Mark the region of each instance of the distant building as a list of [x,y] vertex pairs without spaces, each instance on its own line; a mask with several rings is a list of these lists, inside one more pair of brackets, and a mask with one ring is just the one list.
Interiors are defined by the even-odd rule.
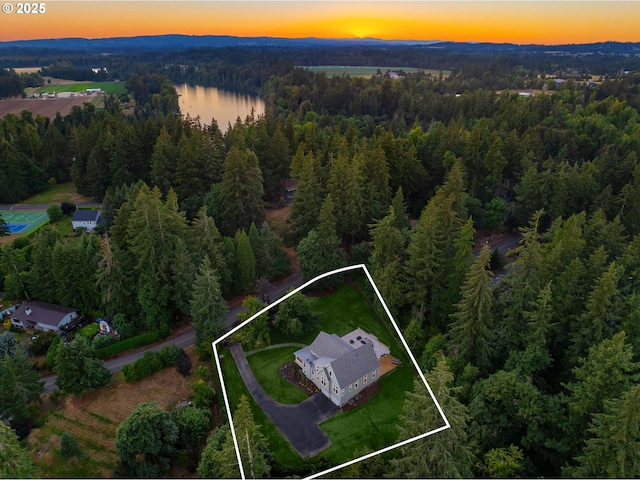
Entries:
[[11,321],[14,326],[36,330],[59,332],[62,327],[68,324],[78,316],[76,309],[49,303],[37,301],[23,303],[17,306],[15,310],[11,315]]
[[378,380],[380,375],[380,365],[378,357],[387,354],[389,350],[373,336],[362,331],[357,330],[341,338],[335,334],[320,332],[314,341],[309,346],[294,352],[294,358],[296,363],[307,377],[336,405],[342,407],[362,390]]
[[298,180],[288,179],[284,181],[285,193],[285,199],[287,204],[292,204],[298,185]]
[[72,218],[72,223],[73,229],[80,228],[85,228],[89,232],[93,231],[99,222],[100,218],[100,210],[76,210]]

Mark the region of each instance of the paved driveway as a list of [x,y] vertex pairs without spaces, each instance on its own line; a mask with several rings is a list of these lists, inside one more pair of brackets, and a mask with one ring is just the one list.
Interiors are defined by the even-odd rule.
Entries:
[[329,439],[320,429],[318,425],[337,412],[339,408],[320,392],[295,405],[286,405],[276,402],[267,395],[258,383],[249,366],[244,353],[240,344],[233,344],[229,348],[245,384],[256,402],[294,448],[301,457],[313,456],[328,447],[332,443]]

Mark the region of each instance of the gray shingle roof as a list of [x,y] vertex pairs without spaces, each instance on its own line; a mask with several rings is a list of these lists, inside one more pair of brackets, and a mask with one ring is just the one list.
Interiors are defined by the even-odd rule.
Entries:
[[[53,326],[57,326],[67,314],[77,311],[76,309],[44,302],[36,301],[21,303],[12,315],[12,317],[18,320],[36,323],[40,323]],[[27,316],[26,309],[31,309],[31,313]]]
[[317,358],[325,357],[334,358],[338,358],[353,350],[351,346],[335,334],[329,335],[328,333],[321,331],[309,347],[310,352]]
[[374,371],[380,366],[372,344],[367,342],[367,344],[336,359],[331,364],[338,386],[343,387],[350,384],[361,377]]
[[97,221],[100,214],[100,210],[76,210],[72,218],[72,221]]

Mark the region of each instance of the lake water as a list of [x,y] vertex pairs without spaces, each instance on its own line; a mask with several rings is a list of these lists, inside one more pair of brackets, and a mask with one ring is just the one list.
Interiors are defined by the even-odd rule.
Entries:
[[205,125],[210,125],[212,118],[216,120],[221,131],[226,131],[229,124],[233,125],[239,116],[243,121],[253,108],[255,117],[263,114],[265,108],[264,101],[259,97],[233,93],[212,87],[206,87],[194,85],[182,84],[175,87],[179,95],[179,104],[181,112],[185,117],[188,113],[191,118],[200,117],[200,122]]

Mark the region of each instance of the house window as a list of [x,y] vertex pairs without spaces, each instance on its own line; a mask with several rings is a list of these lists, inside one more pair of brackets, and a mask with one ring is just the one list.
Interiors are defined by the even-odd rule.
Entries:
[[372,378],[375,378],[376,376],[376,371],[373,371],[372,374]]
[[357,390],[359,383],[359,382],[357,379],[355,382],[355,387]]
[[299,364],[302,363],[301,359],[298,357],[296,357],[297,364],[298,362]]
[[339,389],[338,389],[337,385],[334,384],[333,389],[335,394],[338,394],[339,393]]
[[332,371],[329,371],[329,376],[332,376]]
[[316,381],[319,381],[319,376],[316,376]]
[[326,381],[325,377],[321,377],[321,382],[323,386],[326,386]]
[[367,375],[364,375],[363,380],[363,384],[366,384],[367,382]]
[[353,391],[352,390],[352,385],[349,385],[349,392]]
[[320,372],[321,368],[319,365],[317,366],[316,367],[316,371],[319,372]]

